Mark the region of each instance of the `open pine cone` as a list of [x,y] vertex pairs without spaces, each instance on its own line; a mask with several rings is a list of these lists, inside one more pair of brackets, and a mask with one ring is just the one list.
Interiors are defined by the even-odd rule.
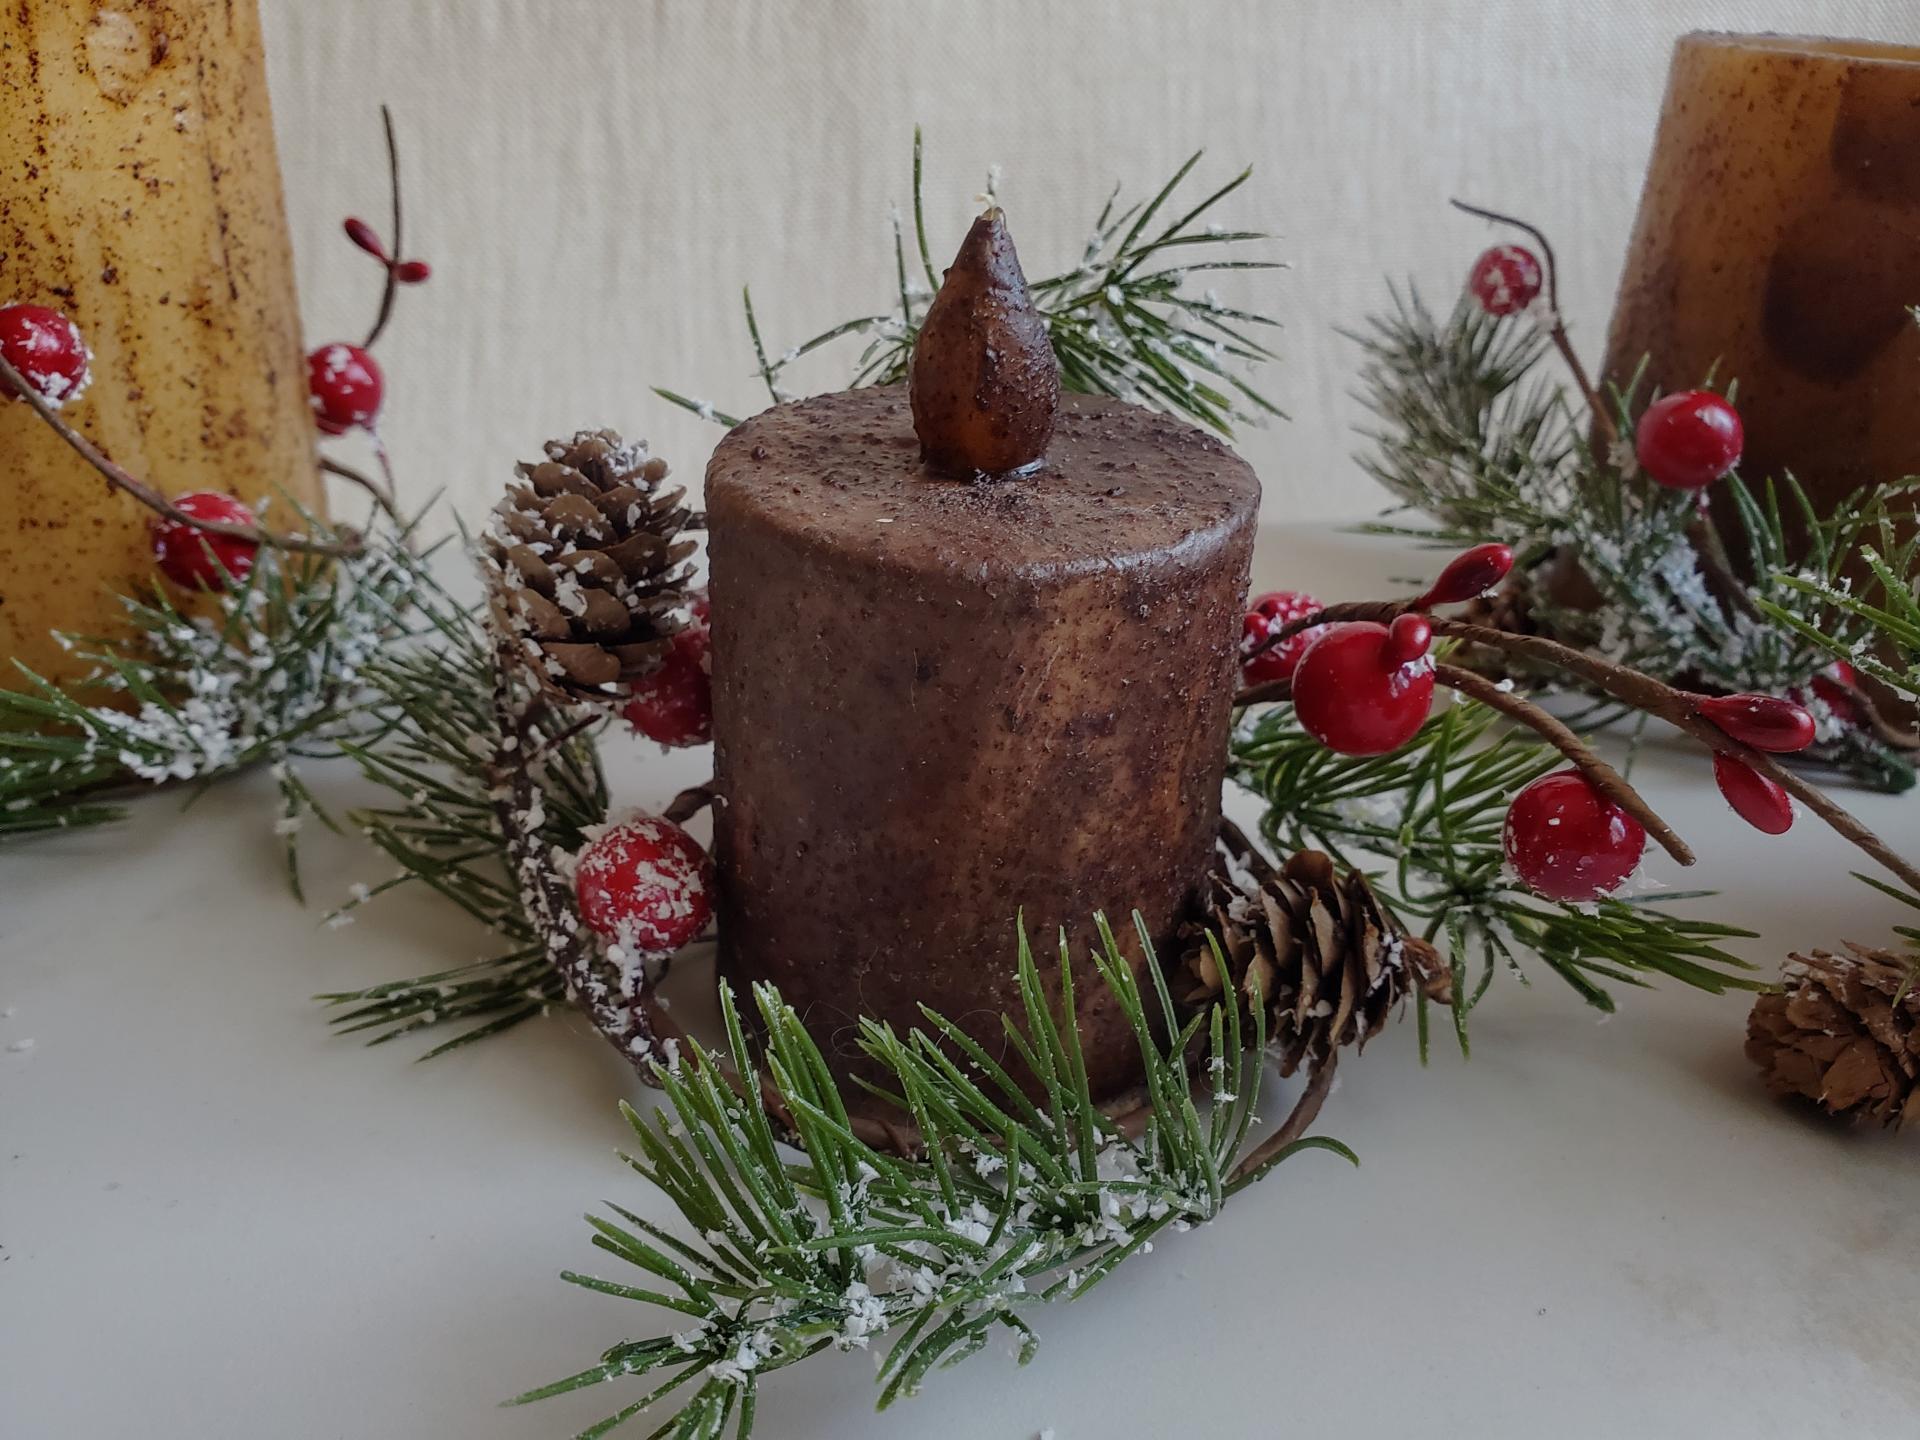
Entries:
[[1848,943],[1846,957],[1822,951],[1791,955],[1782,993],[1759,995],[1750,1014],[1746,1054],[1760,1066],[1772,1094],[1807,1098],[1831,1113],[1854,1121],[1873,1119],[1894,1127],[1920,1118],[1920,986],[1907,986],[1912,957]]
[[1404,933],[1388,916],[1364,875],[1354,870],[1339,876],[1329,856],[1317,851],[1298,851],[1277,872],[1249,849],[1233,856],[1246,869],[1221,868],[1209,877],[1203,917],[1187,928],[1184,967],[1188,984],[1182,998],[1187,1004],[1206,1004],[1221,993],[1224,982],[1207,935],[1217,937],[1233,985],[1249,1001],[1257,993],[1266,1001],[1268,1041],[1277,1053],[1282,1074],[1291,1075],[1305,1058],[1315,1068],[1348,1043],[1362,1049],[1414,987],[1445,1004],[1451,1000],[1451,974],[1430,944]]
[[649,455],[644,442],[626,444],[614,431],[597,429],[546,444],[546,461],[516,465],[517,481],[494,510],[486,547],[495,568],[493,605],[505,624],[521,638],[532,670],[548,688],[570,702],[619,703],[631,682],[651,672],[684,622],[694,542],[678,538],[690,519],[682,489],[665,485],[667,463]]

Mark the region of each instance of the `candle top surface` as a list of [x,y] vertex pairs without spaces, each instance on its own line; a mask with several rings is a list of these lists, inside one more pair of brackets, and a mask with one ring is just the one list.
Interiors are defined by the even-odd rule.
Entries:
[[1216,437],[1182,420],[1108,397],[1063,395],[1044,468],[989,480],[957,478],[926,463],[914,427],[905,386],[861,388],[778,406],[740,424],[722,441],[707,469],[707,505],[714,529],[739,521],[775,527],[802,544],[886,568],[982,581],[998,578],[1067,579],[1079,573],[1190,556],[1197,565],[1251,521],[1259,502],[1260,484],[1249,466]]
[[1675,45],[1778,53],[1788,57],[1832,61],[1861,61],[1892,65],[1920,65],[1920,46],[1891,42],[1770,32],[1746,33],[1719,31],[1692,31],[1681,36]]

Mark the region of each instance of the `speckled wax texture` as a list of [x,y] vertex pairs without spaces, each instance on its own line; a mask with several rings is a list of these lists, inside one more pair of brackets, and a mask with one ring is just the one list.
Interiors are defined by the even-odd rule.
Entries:
[[1920,472],[1920,332],[1907,312],[1920,291],[1920,48],[1770,36],[1694,34],[1678,41],[1610,333],[1606,374],[1623,386],[1647,356],[1640,396],[1735,380],[1747,439],[1742,474],[1751,479],[1794,473],[1826,511],[1859,487]]
[[855,1023],[864,1014],[904,1030],[922,1023],[922,1002],[958,1021],[996,1056],[1006,1051],[998,1015],[1017,1012],[1015,916],[1022,912],[1050,991],[1059,994],[1058,929],[1068,927],[1091,1082],[1099,1095],[1120,1092],[1136,1075],[1137,1048],[1087,958],[1094,911],[1105,911],[1138,966],[1131,910],[1165,948],[1206,869],[1215,833],[1259,485],[1250,468],[1215,438],[1181,421],[1106,398],[1065,397],[1044,470],[993,482],[940,478],[922,464],[903,387],[852,391],[779,407],[736,427],[719,446],[708,469],[721,967],[734,982],[775,981],[842,1072],[859,1072]]
[[[219,489],[290,520],[289,499],[316,510],[321,506],[297,304],[254,0],[171,0],[164,5],[9,0],[0,20],[0,299],[53,305],[78,323],[93,354],[91,386],[62,416],[122,464],[169,494]],[[146,510],[116,494],[23,404],[0,402],[0,667],[17,660],[55,679],[72,677],[77,666],[50,639],[51,629],[110,635],[123,629],[114,593],[131,593],[152,577]]]

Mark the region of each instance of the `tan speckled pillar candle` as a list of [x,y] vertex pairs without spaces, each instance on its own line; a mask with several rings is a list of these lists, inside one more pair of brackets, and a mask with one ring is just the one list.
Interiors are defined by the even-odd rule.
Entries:
[[1905,308],[1920,301],[1920,48],[1794,37],[1691,34],[1679,39],[1610,333],[1606,374],[1624,384],[1644,354],[1650,359],[1642,393],[1695,387],[1710,373],[1737,381],[1747,440],[1742,472],[1752,479],[1793,471],[1824,510],[1863,485],[1920,472],[1920,332]]
[[[252,503],[284,495],[316,509],[321,502],[285,216],[254,0],[109,0],[8,0],[0,19],[0,300],[54,305],[77,322],[93,351],[92,386],[65,416],[117,460],[165,491],[224,490]],[[108,489],[25,405],[0,403],[0,667],[15,659],[57,679],[73,672],[49,630],[111,633],[119,623],[111,592],[129,592],[151,575],[145,510]]]

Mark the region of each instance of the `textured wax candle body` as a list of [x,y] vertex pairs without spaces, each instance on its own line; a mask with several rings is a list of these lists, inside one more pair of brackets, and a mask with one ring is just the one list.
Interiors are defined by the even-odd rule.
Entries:
[[[62,413],[115,459],[164,491],[224,490],[249,502],[286,496],[316,510],[320,503],[297,308],[254,0],[173,0],[165,5],[76,4],[69,0],[11,0],[0,12],[0,77],[7,98],[0,138],[0,298],[55,306],[77,322],[94,353],[91,388]],[[48,630],[112,634],[121,614],[111,592],[132,592],[152,576],[146,509],[116,494],[24,405],[0,403],[0,665],[15,659],[57,679],[75,673]],[[280,499],[281,524],[293,521]]]
[[1108,399],[1065,399],[1043,471],[985,482],[941,477],[922,462],[904,390],[894,386],[823,397],[767,411],[729,433],[708,466],[722,971],[735,981],[774,980],[842,1070],[857,1070],[856,1017],[916,1027],[922,1001],[959,1021],[997,1056],[1005,1050],[998,1014],[1017,1013],[1015,916],[1022,908],[1047,985],[1058,995],[1056,928],[1068,925],[1077,951],[1077,994],[1095,1093],[1110,1094],[1133,1078],[1135,1045],[1085,957],[1095,910],[1104,910],[1138,962],[1128,911],[1139,906],[1157,943],[1166,946],[1206,870],[1213,845],[1259,486],[1248,467],[1215,439],[1183,422]]
[[1920,49],[1768,36],[1689,35],[1679,40],[1610,333],[1606,375],[1624,385],[1644,354],[1651,359],[1640,396],[1698,386],[1710,373],[1735,381],[1747,435],[1742,474],[1757,479],[1793,471],[1825,510],[1860,486],[1920,472],[1920,333],[1905,309],[1920,299]]

